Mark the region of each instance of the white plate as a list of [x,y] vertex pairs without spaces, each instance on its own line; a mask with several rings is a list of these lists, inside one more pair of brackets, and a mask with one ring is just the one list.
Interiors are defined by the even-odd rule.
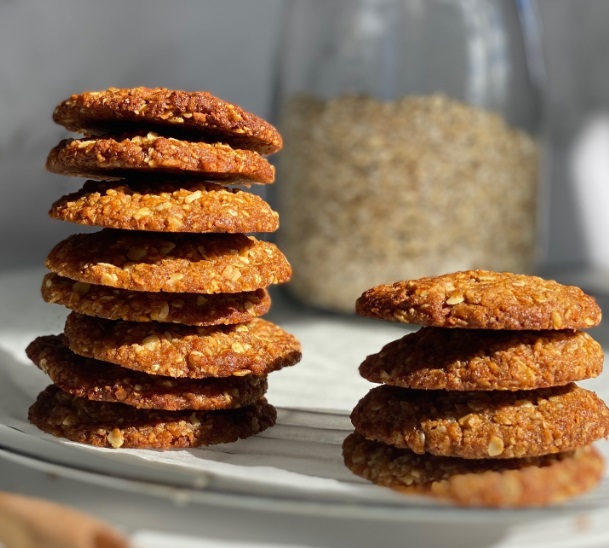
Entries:
[[[370,484],[353,475],[342,463],[341,442],[352,429],[348,416],[351,409],[371,385],[359,377],[357,367],[364,357],[404,333],[404,327],[361,318],[346,318],[293,307],[278,300],[269,318],[300,338],[305,353],[301,363],[271,375],[268,398],[278,409],[278,425],[257,436],[231,444],[198,449],[173,451],[117,450],[96,448],[67,441],[42,433],[27,422],[27,410],[40,390],[49,383],[48,378],[27,360],[23,349],[35,336],[61,332],[66,312],[61,306],[45,304],[38,293],[43,270],[0,276],[0,399],[3,403],[0,415],[0,456],[31,466],[85,482],[109,484],[117,488],[194,503],[201,502],[293,513],[400,521],[471,521],[508,522],[573,518],[580,515],[595,516],[600,512],[609,518],[609,478],[605,478],[600,487],[588,495],[558,508],[520,511],[468,510],[449,507],[424,498],[405,496]],[[609,383],[603,378],[585,382],[603,397],[609,400]],[[603,440],[597,446],[609,457],[609,443]]]

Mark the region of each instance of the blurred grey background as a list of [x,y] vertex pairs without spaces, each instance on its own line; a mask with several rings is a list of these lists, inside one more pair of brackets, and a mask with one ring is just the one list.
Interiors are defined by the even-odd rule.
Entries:
[[[273,121],[273,91],[284,0],[127,0],[0,0],[0,173],[2,188],[0,203],[0,236],[2,240],[0,271],[40,265],[53,245],[77,227],[46,218],[48,208],[57,197],[80,188],[82,179],[64,177],[44,172],[44,162],[49,149],[69,134],[50,120],[54,106],[72,93],[89,89],[143,85],[188,89],[205,89]],[[548,79],[547,100],[547,127],[551,153],[545,179],[542,265],[557,269],[587,264],[609,269],[609,247],[604,240],[609,234],[609,52],[609,0],[537,0]]]

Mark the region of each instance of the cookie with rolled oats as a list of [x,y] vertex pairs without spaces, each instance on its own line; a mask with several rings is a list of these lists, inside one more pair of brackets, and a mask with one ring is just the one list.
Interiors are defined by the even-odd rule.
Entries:
[[286,258],[275,244],[241,234],[214,234],[160,233],[111,229],[103,229],[99,232],[72,235],[57,244],[48,255],[45,266],[53,272],[76,281],[138,291],[182,293],[237,293],[256,290],[275,284],[287,282],[291,276],[291,267]]
[[196,379],[179,379],[147,374],[134,371],[109,363],[80,356],[72,352],[65,343],[63,336],[56,335],[40,336],[30,343],[26,349],[27,356],[43,371],[48,375],[53,383],[64,391],[73,395],[97,401],[117,402],[143,409],[187,410],[202,410],[231,409],[253,404],[265,395],[267,388],[267,376],[254,376]]
[[209,411],[175,411],[140,409],[121,403],[98,402],[70,395],[53,384],[42,391],[28,413],[28,420],[44,432],[73,441],[100,447],[162,449],[198,447],[232,442],[255,435],[274,425],[276,420],[276,409],[263,398],[254,404],[236,409]]
[[207,91],[188,91],[138,87],[129,89],[110,88],[102,91],[89,91],[72,95],[57,106],[53,114],[54,121],[72,131],[91,134],[100,133],[118,133],[143,129],[157,131],[162,134],[213,142],[217,141],[224,142],[236,148],[250,149],[265,154],[277,152],[283,146],[279,131],[266,121],[236,105],[222,100]]
[[279,215],[261,198],[255,194],[217,184],[191,181],[180,183],[172,181],[158,181],[151,183],[140,181],[96,181],[88,180],[79,191],[63,196],[52,205],[49,214],[52,218],[84,225],[134,230],[169,232],[192,232],[205,233],[209,232],[232,233],[273,232],[279,228]]
[[470,270],[448,274],[376,286],[364,292],[356,301],[356,310],[359,315],[391,321],[439,327],[523,330],[585,329],[597,326],[601,320],[601,311],[594,298],[586,294],[579,287],[563,285],[555,281],[534,276],[478,270]]
[[595,393],[573,384],[565,386],[526,391],[461,392],[414,390],[385,385],[374,388],[358,402],[350,417],[356,431],[367,438],[402,448],[407,448],[418,454],[458,457],[470,459],[491,458],[513,458],[528,457],[571,450],[609,436],[609,409]]
[[267,289],[238,293],[225,293],[213,294],[150,292],[120,289],[71,280],[51,272],[46,274],[43,280],[41,291],[43,299],[49,303],[59,304],[82,314],[109,319],[142,322],[156,321],[189,325],[214,325],[244,323],[269,311],[272,302]]
[[508,459],[486,459],[472,460],[416,454],[411,451],[368,440],[354,432],[346,438],[343,444],[343,456],[346,466],[355,474],[376,484],[408,494],[425,496],[463,507],[520,508],[545,506],[564,502],[589,491],[596,487],[603,477],[604,459],[594,447],[586,446],[573,451],[528,458]]
[[47,158],[46,169],[57,174],[85,177],[96,179],[117,179],[140,176],[157,177],[186,177],[218,181],[227,183],[260,184],[274,183],[275,169],[264,157],[253,151],[232,148],[224,143],[211,143],[187,141],[164,137],[154,133],[142,135],[103,136],[95,138],[65,139],[53,148]]
[[604,355],[601,345],[585,331],[562,330],[552,331],[519,331],[450,329],[430,327],[423,327],[387,344],[378,353],[367,356],[358,369],[360,374],[369,381],[416,389],[461,391],[492,390],[527,390],[561,385],[598,376],[603,370]]
[[67,316],[64,331],[70,350],[83,356],[113,363],[129,369],[165,376],[195,378],[254,375],[263,375],[295,364],[301,359],[301,346],[296,338],[271,322],[258,317],[247,323],[234,325],[199,327],[153,322],[144,323],[106,320],[72,312]]

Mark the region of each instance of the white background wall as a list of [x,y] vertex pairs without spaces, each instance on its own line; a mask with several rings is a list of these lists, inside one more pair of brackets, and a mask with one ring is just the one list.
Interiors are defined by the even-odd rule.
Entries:
[[543,34],[543,44],[548,74],[548,124],[553,152],[552,159],[552,171],[548,174],[549,196],[549,238],[547,242],[547,259],[550,264],[568,268],[576,264],[586,263],[609,271],[609,133],[609,2],[605,0],[537,0]]
[[[81,186],[82,180],[44,173],[44,161],[50,148],[68,134],[50,120],[53,107],[72,92],[110,87],[143,85],[209,90],[264,117],[272,117],[272,93],[283,0],[0,0],[0,236],[2,243],[0,270],[41,264],[50,248],[76,227],[47,219],[47,210],[54,199]],[[538,0],[549,78],[549,122],[554,150],[549,201],[550,211],[547,259],[550,264],[564,265],[597,259],[599,252],[589,234],[595,232],[605,239],[605,217],[609,217],[609,177],[605,179],[604,151],[609,162],[609,124],[594,115],[609,113],[609,0]],[[571,155],[584,142],[584,159],[594,156],[595,176],[594,185],[573,174]],[[582,210],[586,202],[596,209]],[[587,140],[577,141],[583,134]]]

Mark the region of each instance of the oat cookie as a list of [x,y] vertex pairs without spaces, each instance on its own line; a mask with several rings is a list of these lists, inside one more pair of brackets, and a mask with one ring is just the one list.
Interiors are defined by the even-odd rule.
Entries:
[[198,380],[188,379],[178,379],[146,374],[126,369],[116,365],[80,356],[72,352],[66,345],[63,337],[59,335],[40,336],[30,343],[26,349],[26,354],[38,367],[48,375],[53,383],[64,391],[76,396],[98,401],[119,402],[142,409],[183,410],[181,409],[202,410],[228,409],[246,406],[254,403],[264,396],[267,389],[267,380],[265,376],[255,376],[216,378]]
[[347,437],[343,445],[343,455],[346,466],[357,475],[369,480],[376,484],[407,493],[434,497],[459,506],[470,507],[518,508],[542,506],[560,503],[593,489],[602,480],[604,461],[599,452],[590,445],[575,451],[522,459],[488,459],[472,460],[416,454],[406,449],[400,449],[377,442],[367,440],[355,432]]
[[257,317],[249,323],[225,326],[197,327],[153,322],[145,323],[105,320],[71,312],[67,318],[64,331],[71,349],[80,355],[117,364],[129,369],[173,377],[187,377],[194,378],[254,375],[263,375],[297,363],[301,357],[301,347],[296,338],[272,323]]
[[30,407],[28,415],[30,422],[42,430],[57,437],[63,437],[73,441],[102,447],[163,449],[196,447],[231,442],[257,434],[274,425],[276,418],[276,409],[263,399],[253,405],[231,410],[209,411],[170,411],[139,409],[120,403],[108,403],[92,401],[67,394],[53,384],[40,393],[35,403]]
[[234,149],[223,143],[210,144],[201,142],[184,141],[160,136],[154,133],[143,135],[131,135],[63,140],[51,150],[47,158],[46,169],[58,174],[107,179],[114,179],[142,175],[184,177],[231,182],[270,184],[274,181],[275,173],[274,168],[266,159],[255,152],[241,149]]
[[53,272],[76,281],[138,291],[190,293],[237,293],[256,290],[274,284],[286,282],[291,278],[291,268],[284,255],[274,244],[241,234],[214,234],[160,233],[104,229],[94,233],[72,235],[57,244],[47,257],[46,266]]
[[156,321],[200,326],[244,323],[269,311],[271,304],[270,296],[266,289],[240,293],[208,294],[185,293],[175,294],[160,292],[133,291],[113,288],[76,281],[63,277],[51,272],[46,274],[43,280],[41,291],[43,299],[47,302],[59,304],[82,314],[109,319],[139,322]]
[[356,310],[359,315],[393,321],[439,327],[449,327],[522,330],[559,329],[586,329],[598,325],[601,320],[601,310],[593,298],[587,295],[579,288],[532,276],[479,270],[470,270],[410,281],[400,281],[390,285],[379,285],[364,292],[356,302]]
[[271,124],[238,106],[222,100],[205,91],[191,92],[187,91],[140,87],[129,89],[110,88],[103,91],[90,91],[73,95],[55,108],[53,115],[54,121],[72,131],[87,133],[114,133],[140,129],[152,129],[166,135],[185,136],[198,140],[224,142],[234,147],[249,149],[265,154],[274,153],[281,149],[282,141],[280,134]]
[[550,331],[518,331],[450,329],[430,327],[425,327],[387,344],[378,353],[368,356],[359,367],[360,374],[369,381],[417,389],[470,391],[479,390],[525,390],[563,385],[576,381],[598,376],[602,372],[604,357],[602,347],[587,332],[570,330]]
[[209,232],[232,233],[273,232],[279,228],[279,216],[264,200],[255,194],[217,184],[190,181],[178,182],[158,181],[151,183],[136,181],[101,182],[88,180],[80,191],[62,197],[52,205],[48,215],[56,219],[86,225],[122,229],[169,232]]
[[419,453],[475,459],[527,457],[572,450],[609,435],[609,409],[595,393],[573,384],[564,386],[530,391],[458,392],[414,390],[383,385],[372,389],[354,408],[351,418],[356,431],[367,438]]

